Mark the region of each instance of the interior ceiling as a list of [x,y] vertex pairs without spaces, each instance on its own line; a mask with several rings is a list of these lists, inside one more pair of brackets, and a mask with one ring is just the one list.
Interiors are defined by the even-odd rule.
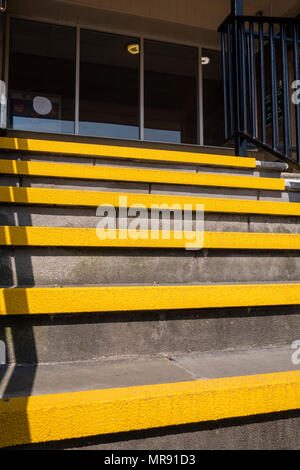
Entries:
[[[52,0],[57,3],[62,3],[75,4],[88,7],[102,9],[156,19],[215,30],[230,12],[230,0],[136,0]],[[300,12],[300,0],[244,0],[244,8],[245,14],[254,15],[261,10],[265,16],[294,16]]]

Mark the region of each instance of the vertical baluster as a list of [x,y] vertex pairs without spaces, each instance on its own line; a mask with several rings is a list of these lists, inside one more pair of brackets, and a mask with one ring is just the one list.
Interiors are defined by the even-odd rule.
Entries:
[[[299,59],[299,47],[298,40],[299,42],[298,27],[299,27],[296,23],[293,27],[293,32],[294,54],[294,60],[295,76],[295,80],[299,82],[300,78]],[[297,158],[298,164],[300,164],[300,104],[295,104],[296,120],[296,138]]]
[[227,26],[227,40],[228,62],[228,70],[229,92],[229,102],[230,122],[231,126],[230,131],[230,135],[231,137],[234,133],[235,121],[234,107],[233,86],[233,67],[232,46],[233,28],[230,22]]
[[260,78],[261,100],[261,122],[262,140],[263,144],[266,144],[266,103],[265,80],[265,63],[264,40],[264,25],[260,22],[259,29],[259,36],[260,58]]
[[247,134],[248,133],[247,118],[247,80],[246,69],[245,46],[245,25],[243,21],[241,21],[240,26],[240,35],[239,39],[240,45],[240,59],[241,71],[240,75],[241,87],[241,117],[242,131]]
[[254,40],[254,26],[253,22],[250,22],[249,27],[249,51],[250,59],[249,57],[250,67],[250,83],[249,81],[250,89],[250,108],[252,132],[252,135],[255,139],[257,135],[256,122],[256,103],[255,80],[255,63]]
[[282,57],[283,79],[283,104],[284,110],[283,114],[284,118],[284,154],[289,157],[290,145],[290,140],[291,118],[290,114],[289,91],[289,84],[288,63],[287,50],[286,33],[285,26],[283,23],[281,26],[281,41]]
[[251,97],[252,93],[251,84],[252,86],[251,77],[251,69],[250,48],[250,39],[249,30],[247,31],[246,29],[245,34],[245,48],[246,54],[245,52],[246,70],[246,86],[247,108],[247,120],[249,117],[249,133],[251,133],[252,127],[251,123],[252,119],[251,108]]
[[228,84],[227,77],[226,54],[225,38],[225,34],[224,31],[221,32],[222,54],[222,62],[223,78],[223,82],[224,104],[224,116],[225,124],[224,122],[225,130],[225,140],[229,139],[228,124],[228,101],[227,88]]
[[241,154],[240,135],[240,125],[241,127],[240,118],[240,98],[239,75],[239,28],[239,24],[236,18],[235,18],[232,24],[232,39],[233,77],[233,87],[234,113],[234,129],[235,149],[235,153],[237,156]]
[[274,24],[270,23],[269,27],[270,43],[270,51],[271,81],[271,92],[272,114],[272,144],[274,150],[278,150],[279,138],[279,133],[278,110],[277,84],[276,59],[275,49],[274,28]]

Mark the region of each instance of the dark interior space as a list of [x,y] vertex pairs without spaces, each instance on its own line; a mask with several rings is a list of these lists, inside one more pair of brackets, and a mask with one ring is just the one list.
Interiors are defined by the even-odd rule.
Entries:
[[139,71],[140,57],[139,53],[132,54],[128,49],[130,45],[139,45],[139,41],[135,38],[85,30],[81,30],[81,51],[80,74],[80,116],[79,133],[85,135],[139,139]]
[[11,25],[11,31],[9,75],[9,125],[15,129],[43,131],[52,131],[74,133],[75,101],[75,28],[21,20],[13,19]]
[[177,143],[198,144],[198,121],[197,117],[198,111],[198,52],[197,48],[165,43],[155,41],[145,40],[145,140],[160,141]]

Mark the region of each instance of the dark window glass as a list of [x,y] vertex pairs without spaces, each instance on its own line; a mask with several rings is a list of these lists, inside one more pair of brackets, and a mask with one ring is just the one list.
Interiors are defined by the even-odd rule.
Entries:
[[82,30],[81,35],[80,93],[80,117],[79,130],[80,134],[98,136],[139,139],[139,41],[135,38],[111,34]]
[[9,126],[16,129],[52,132],[59,132],[74,133],[75,101],[75,63],[76,33],[74,28],[43,23],[13,19],[11,23],[11,32],[9,78]]
[[203,89],[203,108],[204,130],[204,145],[219,146],[224,144],[225,137],[224,120],[224,109],[223,86],[222,69],[221,52],[206,49],[202,49],[202,59]]
[[192,144],[197,144],[198,136],[197,128],[198,80],[197,52],[196,48],[145,40],[145,140]]

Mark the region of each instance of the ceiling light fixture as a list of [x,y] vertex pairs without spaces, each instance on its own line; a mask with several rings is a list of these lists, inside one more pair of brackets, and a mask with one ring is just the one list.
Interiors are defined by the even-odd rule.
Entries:
[[139,54],[140,50],[140,47],[138,43],[131,43],[126,46],[127,52],[128,52],[133,55],[135,55]]
[[2,13],[6,11],[7,7],[7,0],[0,0],[0,12]]

